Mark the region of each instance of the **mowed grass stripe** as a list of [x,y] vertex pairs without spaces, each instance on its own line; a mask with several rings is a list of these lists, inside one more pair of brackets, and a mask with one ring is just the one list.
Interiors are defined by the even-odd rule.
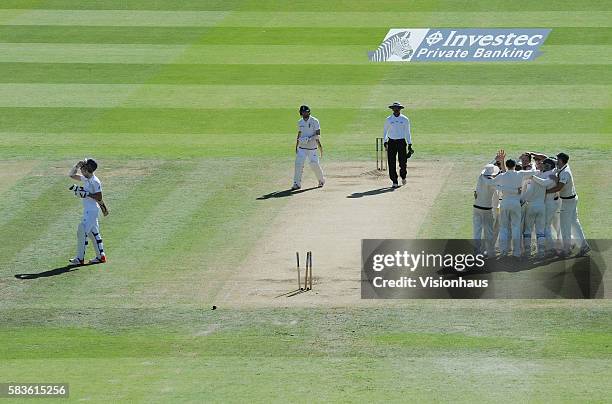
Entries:
[[349,12],[329,11],[295,11],[291,12],[245,11],[230,13],[222,11],[159,11],[137,10],[31,10],[17,14],[12,10],[0,10],[0,19],[11,25],[34,25],[139,26],[184,26],[191,27],[219,25],[230,27],[379,27],[385,26],[404,27],[486,26],[497,27],[519,26],[523,27],[548,26],[580,27],[584,26],[599,27],[610,27],[612,23],[612,11],[511,11],[499,12],[495,11],[481,12],[415,12],[402,10]]
[[232,13],[223,20],[220,25],[234,27],[378,27],[386,26],[393,27],[509,27],[549,27],[553,26],[572,27],[612,27],[612,12],[606,11],[561,11],[499,12],[495,11],[479,12],[414,12],[397,9],[381,12],[366,11],[362,12],[327,12],[311,11],[277,12],[240,12]]
[[[376,45],[372,46],[358,45],[313,45],[309,44],[279,45],[197,45],[191,47],[175,62],[189,64],[268,64],[272,61],[277,64],[302,64],[306,63],[331,64],[372,64],[367,57],[367,52],[375,49]],[[535,63],[542,64],[612,64],[612,46],[604,45],[545,45],[541,47],[542,55],[536,59]],[[49,62],[53,60],[39,58],[37,62]],[[5,57],[22,58],[22,54]],[[26,60],[5,60],[9,61],[28,61]],[[74,62],[80,60],[69,60],[66,62]]]
[[[64,132],[177,134],[181,133],[220,134],[234,134],[281,133],[295,129],[297,114],[295,108],[242,109],[236,108],[207,109],[169,108],[0,108],[0,132],[39,132],[60,133]],[[487,109],[473,110],[463,109],[421,109],[410,111],[410,116],[421,131],[428,133],[443,133],[447,131],[459,133],[479,132],[506,133],[520,132],[529,133],[595,133],[600,132],[611,133],[612,123],[609,119],[610,108],[592,109]],[[358,114],[364,122],[377,122],[389,114],[385,104],[380,109],[320,108],[312,109],[328,132],[343,133],[347,123],[353,122],[354,114]],[[14,144],[20,139],[13,139]]]
[[0,84],[0,92],[4,97],[0,99],[0,107],[82,107],[105,108],[115,107],[160,108],[232,108],[236,106],[259,108],[264,104],[269,108],[282,108],[302,101],[320,108],[345,108],[348,100],[363,99],[362,108],[380,108],[386,106],[391,99],[405,99],[409,109],[439,109],[458,108],[467,109],[496,108],[500,109],[531,108],[541,109],[550,108],[607,108],[611,106],[612,85],[601,86],[587,85],[539,85],[517,86],[462,85],[458,86],[429,85],[378,85],[374,87],[366,85],[151,85],[144,86],[125,84],[41,84]]
[[167,64],[172,63],[189,48],[185,45],[124,44],[69,44],[47,43],[0,43],[0,62],[35,62],[58,63],[116,63]]
[[[295,143],[295,121],[280,132],[244,133],[120,133],[48,133],[32,132],[27,134],[11,132],[0,132],[0,158],[28,157],[33,158],[61,158],[71,154],[76,149],[90,151],[100,158],[132,158],[137,154],[139,158],[164,159],[213,157],[218,158],[250,158],[257,157],[286,158],[289,166],[294,163],[291,148]],[[526,145],[535,150],[549,150],[551,144],[561,145],[567,150],[579,150],[593,158],[607,158],[610,148],[610,133],[578,131],[573,133],[548,131],[552,124],[547,124],[546,133],[535,133],[531,128],[527,133],[513,132],[508,123],[504,133],[490,132],[491,125],[485,128],[477,127],[481,132],[463,129],[456,132],[449,123],[443,132],[428,132],[421,122],[413,122],[414,141],[418,144],[419,158],[432,158],[464,156],[470,160],[476,147],[503,139],[504,144],[519,150],[524,149]],[[373,118],[367,113],[368,118],[346,121],[344,132],[333,132],[324,127],[323,139],[326,159],[352,160],[373,159],[374,138],[380,136],[385,117],[384,112]],[[558,115],[559,120],[567,119],[588,120],[594,115],[588,114]],[[532,116],[518,115],[516,119],[526,119]],[[595,119],[605,119],[600,114]],[[515,111],[507,110],[507,116]],[[457,119],[457,114],[449,117]],[[10,150],[3,145],[11,145]]]
[[205,65],[105,64],[16,63],[0,63],[0,83],[58,83],[123,84],[213,84],[224,85],[230,83],[251,84],[300,85],[315,80],[318,85],[351,84],[385,84],[436,85],[461,85],[472,84],[505,85],[580,84],[603,85],[612,84],[612,70],[606,65],[546,65],[509,63],[505,64],[381,64],[359,65],[319,65],[315,64],[293,65]]
[[[30,213],[28,207],[32,205],[41,204],[38,201],[42,198],[56,186],[58,182],[58,178],[54,176],[44,175],[49,172],[49,168],[46,164],[40,163],[34,163],[32,168],[30,163],[28,170],[18,174],[19,178],[14,182],[0,194],[0,209],[3,213],[0,217],[0,233],[9,223],[18,221],[18,218],[28,217]],[[2,235],[7,237],[7,233]],[[0,238],[1,241],[5,238]]]
[[[92,150],[104,158],[130,158],[137,153],[140,158],[231,158],[285,158],[287,166],[292,166],[294,157],[291,148],[295,143],[295,129],[290,128],[281,133],[236,134],[192,134],[178,133],[151,134],[117,133],[100,135],[93,133],[62,133],[61,137],[71,141],[52,142],[43,134],[33,134],[28,137],[39,142],[40,147],[32,148],[23,143],[15,144],[9,157],[17,154],[34,158],[63,157],[76,147],[86,150]],[[504,138],[503,143],[521,150],[527,145],[533,150],[548,150],[551,144],[560,144],[567,150],[579,150],[594,159],[607,158],[610,148],[610,134],[605,132],[591,133],[514,133],[509,130],[505,133],[477,132],[464,130],[460,132],[448,131],[441,133],[425,132],[419,127],[413,131],[414,140],[419,143],[419,158],[430,159],[461,157],[470,160],[476,147]],[[373,160],[374,140],[382,131],[384,116],[375,122],[361,125],[361,121],[346,127],[358,128],[356,132],[348,133],[324,132],[325,158],[338,161]],[[228,139],[239,144],[232,151],[228,149]]]
[[205,27],[217,25],[229,13],[222,11],[148,11],[140,10],[136,11],[124,10],[30,10],[26,12],[22,12],[7,18],[5,14],[14,14],[14,10],[0,10],[0,19],[11,25],[48,25],[71,26],[75,25],[98,26],[127,26],[138,27],[142,26],[191,27]]
[[[141,44],[71,44],[49,43],[0,43],[0,62],[53,63],[167,64],[269,64],[273,61],[277,64],[300,64],[316,62],[320,64],[371,64],[367,57],[368,47],[360,45],[327,46],[301,45],[169,45]],[[546,45],[541,48],[543,54],[534,63],[542,64],[612,64],[612,45]]]
[[[74,43],[97,44],[178,44],[261,45],[309,45],[314,46],[359,45],[368,46],[368,50],[374,50],[381,42],[391,25],[385,23],[378,27],[345,28],[339,27],[322,27],[315,29],[300,27],[145,27],[95,26],[78,25],[66,26],[40,25],[0,25],[0,42],[11,43]],[[546,45],[612,45],[612,29],[607,27],[592,27],[589,23],[585,26],[575,27],[552,26],[547,24],[552,30],[546,41]],[[424,25],[417,24],[416,28]],[[483,26],[479,23],[474,26]]]
[[207,0],[206,2],[190,0],[132,0],[128,2],[124,0],[83,0],[76,2],[72,0],[4,0],[0,5],[0,9],[57,9],[62,10],[71,9],[94,10],[167,10],[204,11],[226,10],[255,11],[300,11],[307,10],[330,11],[368,11],[378,10],[382,11],[398,9],[415,11],[487,11],[491,10],[506,11],[611,11],[612,7],[608,1],[594,0],[586,0],[578,2],[571,0],[548,1],[534,2],[530,0],[519,0],[510,2],[506,0],[475,0],[471,1],[439,0],[434,2],[427,0],[378,0],[374,2],[367,0],[339,0],[331,2],[327,0],[296,0],[289,2],[273,0]]

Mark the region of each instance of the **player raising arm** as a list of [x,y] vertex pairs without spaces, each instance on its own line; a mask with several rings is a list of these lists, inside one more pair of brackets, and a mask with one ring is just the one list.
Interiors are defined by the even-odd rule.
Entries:
[[[100,180],[95,176],[94,172],[97,168],[97,163],[92,159],[86,159],[79,162],[72,167],[68,174],[69,178],[80,181],[84,184],[79,186],[75,184],[70,187],[76,196],[83,199],[83,214],[82,219],[77,228],[77,253],[75,258],[69,260],[69,264],[73,266],[84,265],[85,250],[88,243],[86,238],[89,237],[94,245],[96,253],[96,258],[89,261],[90,264],[101,263],[106,262],[106,256],[104,251],[102,239],[99,232],[99,225],[98,221],[99,209],[103,212],[104,216],[108,215],[108,210],[105,205],[102,198],[102,186]],[[82,175],[76,174],[80,170]]]

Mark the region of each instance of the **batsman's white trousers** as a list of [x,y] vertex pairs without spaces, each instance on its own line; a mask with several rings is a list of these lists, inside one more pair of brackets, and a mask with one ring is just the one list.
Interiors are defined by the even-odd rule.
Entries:
[[99,223],[98,221],[99,209],[91,209],[83,212],[83,216],[81,221],[78,226],[77,233],[77,252],[76,257],[83,260],[85,255],[85,251],[87,244],[87,237],[89,236],[96,251],[96,256],[100,258],[100,249],[101,239],[99,235]]
[[503,199],[500,209],[500,232],[499,236],[500,240],[500,249],[502,255],[507,255],[509,251],[510,234],[511,232],[513,255],[520,258],[521,252],[521,208],[520,201],[516,200],[509,200]]
[[571,242],[572,230],[576,238],[580,243],[580,247],[586,246],[586,242],[583,230],[578,219],[577,208],[578,197],[571,199],[562,199],[561,210],[560,215],[561,231],[563,242],[563,248],[566,253],[569,253],[571,249]]
[[319,182],[320,183],[324,182],[324,177],[322,169],[319,162],[318,149],[306,149],[298,148],[295,162],[294,185],[301,186],[302,175],[305,162],[308,159],[311,168],[315,174]]
[[551,251],[556,248],[561,248],[560,242],[559,231],[559,216],[561,205],[561,200],[559,199],[555,200],[551,199],[552,200],[546,200],[545,205],[545,227],[546,247],[547,251]]
[[[492,209],[486,210],[473,207],[473,236],[477,253],[482,254],[486,250],[488,256],[494,256],[495,252],[493,236],[494,232],[494,218]],[[484,240],[484,245],[482,241],[482,240]]]
[[525,214],[523,235],[524,237],[524,251],[525,255],[529,256],[531,252],[531,244],[532,230],[535,224],[535,229],[537,241],[537,252],[541,257],[545,251],[546,228],[545,230],[546,216],[545,205],[543,201],[541,202],[530,202],[525,205]]

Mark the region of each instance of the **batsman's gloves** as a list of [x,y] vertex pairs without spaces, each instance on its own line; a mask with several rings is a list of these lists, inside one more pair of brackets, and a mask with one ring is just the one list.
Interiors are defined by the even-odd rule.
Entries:
[[81,186],[75,185],[77,184],[72,184],[69,188],[69,190],[73,191],[73,192],[76,197],[85,198],[89,196],[89,193]]
[[414,154],[414,150],[410,147],[409,146],[407,153],[407,158],[409,158]]

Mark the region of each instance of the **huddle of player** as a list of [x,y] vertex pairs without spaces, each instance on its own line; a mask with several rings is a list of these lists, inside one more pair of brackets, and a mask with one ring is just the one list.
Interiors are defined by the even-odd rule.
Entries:
[[[565,153],[560,153],[553,157],[549,157],[541,153],[526,152],[521,155],[518,162],[512,159],[506,159],[505,150],[500,150],[493,161],[485,166],[478,179],[474,193],[473,218],[473,236],[477,251],[489,258],[496,257],[496,247],[499,246],[500,256],[508,256],[512,250],[512,256],[530,258],[535,247],[535,257],[539,259],[557,256],[566,257],[571,255],[575,243],[579,246],[578,256],[587,254],[590,250],[577,215],[577,205],[578,199],[574,185],[574,179],[569,164],[569,156]],[[532,246],[533,235],[537,242]]]

